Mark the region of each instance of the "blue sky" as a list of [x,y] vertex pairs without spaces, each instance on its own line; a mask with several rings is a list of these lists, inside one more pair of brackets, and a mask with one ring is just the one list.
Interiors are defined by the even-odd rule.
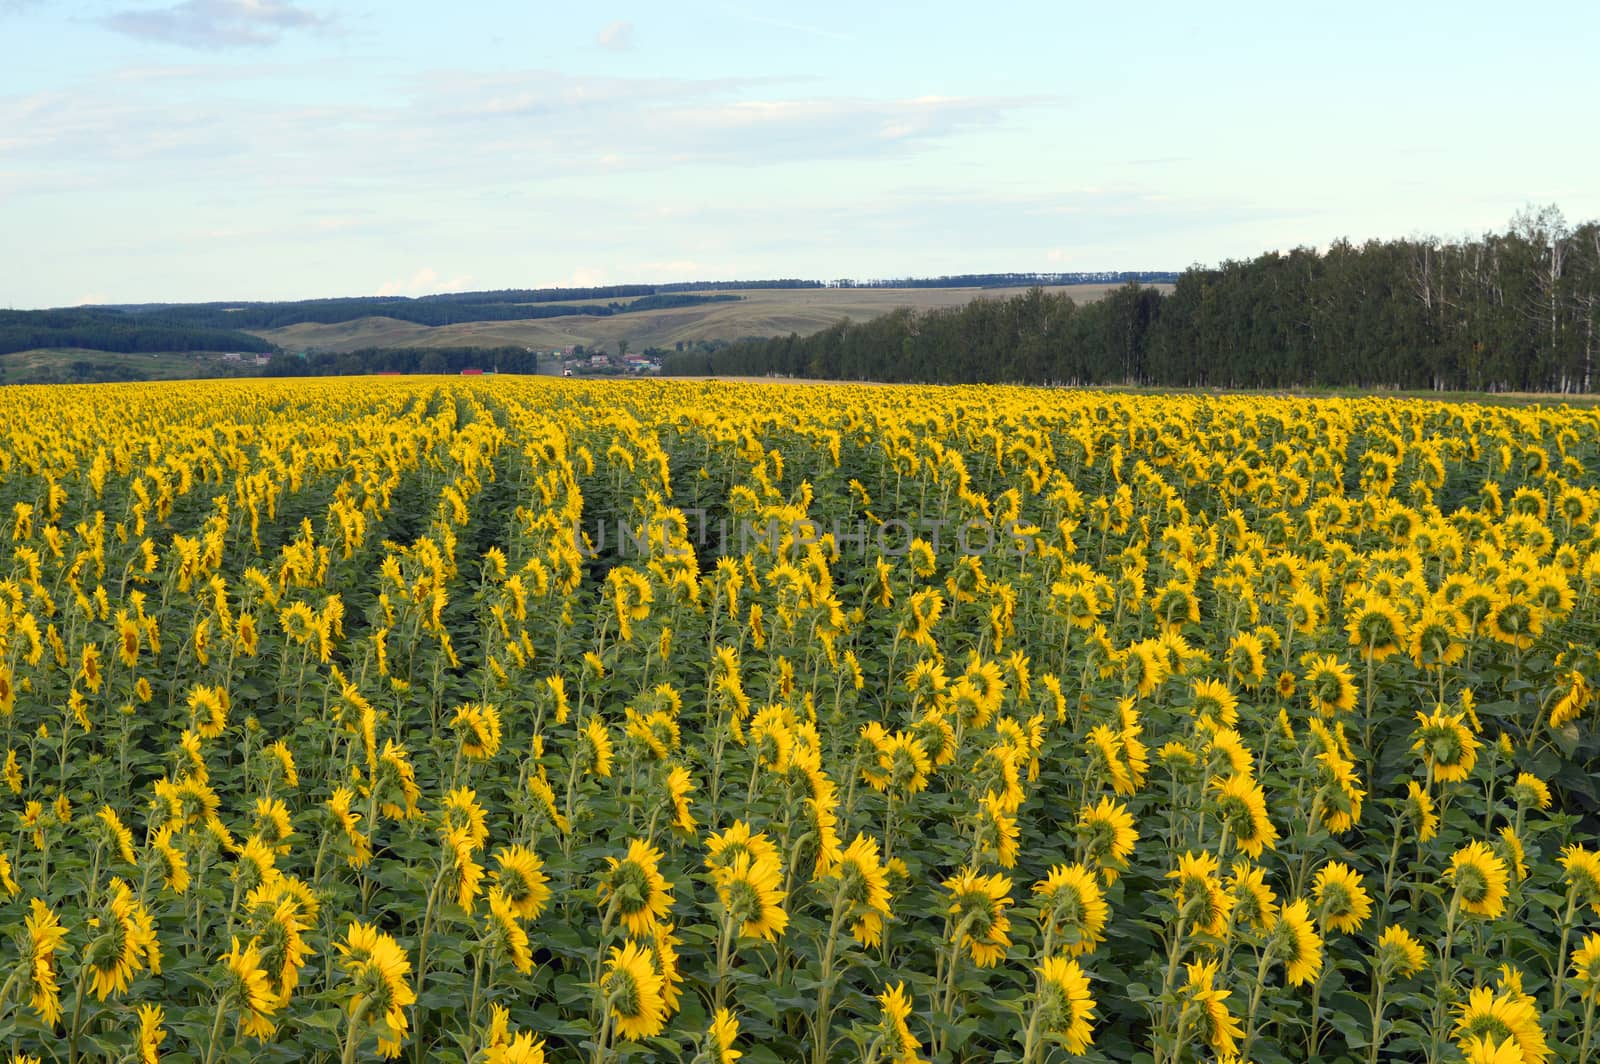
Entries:
[[1528,204],[1559,203],[1570,222],[1600,216],[1600,144],[1592,135],[1600,4],[1554,2],[1520,13],[1492,3],[1201,4],[706,2],[598,5],[390,0],[0,0],[0,306],[358,295],[551,285],[773,277],[871,277],[1016,270],[1170,269],[1333,239],[1482,233]]

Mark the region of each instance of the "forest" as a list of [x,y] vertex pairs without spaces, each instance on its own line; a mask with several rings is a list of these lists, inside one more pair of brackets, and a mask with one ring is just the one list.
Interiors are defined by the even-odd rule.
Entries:
[[1323,251],[1304,247],[1183,271],[1169,293],[1131,281],[1091,304],[1037,288],[1008,299],[980,299],[961,307],[897,312],[858,324],[842,322],[817,334],[744,340],[717,351],[674,353],[663,361],[668,374],[772,375],[893,381],[1036,383],[1248,388],[1337,387],[1427,390],[1593,392],[1600,319],[1600,222],[1568,225],[1556,208],[1522,211],[1504,231],[1456,241],[1428,239],[1336,241]]
[[613,315],[738,300],[738,295],[722,294],[657,293],[626,301],[578,305],[569,303],[513,302],[503,298],[474,302],[435,298],[368,297],[257,303],[216,303],[168,305],[150,313],[137,308],[127,311],[132,317],[155,312],[163,319],[204,328],[270,329],[305,323],[336,324],[371,317],[386,317],[429,327],[471,322],[524,320],[581,315],[604,317]]
[[421,374],[452,374],[467,369],[523,374],[538,373],[538,354],[518,346],[488,347],[468,347],[428,348],[369,348],[346,352],[311,352],[303,358],[281,357],[273,360],[264,370],[264,376],[291,377],[316,376],[348,376],[380,373]]
[[43,348],[76,348],[125,353],[212,351],[229,352],[271,352],[278,349],[266,340],[230,329],[200,327],[173,319],[164,313],[132,316],[115,311],[98,309],[65,309],[38,311],[0,311],[0,354]]

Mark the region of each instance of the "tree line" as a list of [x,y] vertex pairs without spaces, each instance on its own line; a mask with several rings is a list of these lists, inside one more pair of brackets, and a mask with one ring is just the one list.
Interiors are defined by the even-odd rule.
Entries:
[[740,299],[735,294],[650,294],[627,302],[583,304],[557,303],[475,302],[383,297],[344,298],[273,303],[218,303],[167,305],[154,312],[131,310],[130,317],[152,312],[166,320],[204,328],[270,329],[305,323],[334,324],[381,316],[429,327],[483,321],[507,321],[583,315],[602,317]]
[[76,348],[125,353],[209,351],[220,352],[271,352],[278,349],[266,340],[236,330],[200,327],[156,314],[133,316],[114,311],[73,309],[40,311],[0,311],[0,354],[43,348]]
[[265,367],[263,375],[281,377],[318,376],[339,376],[388,373],[452,374],[467,369],[524,374],[538,373],[538,354],[522,347],[508,346],[487,348],[466,346],[430,348],[369,348],[346,352],[311,352],[304,357],[284,356],[276,358]]
[[1600,222],[1568,225],[1557,208],[1522,211],[1505,230],[1470,239],[1339,240],[1323,251],[1303,247],[1181,272],[1168,293],[1133,281],[1088,304],[1039,288],[1008,299],[980,299],[961,307],[898,311],[871,321],[838,324],[814,335],[747,339],[718,350],[675,353],[664,359],[663,372],[675,374],[778,375],[895,381],[1044,383],[1263,388],[1314,386],[1431,390],[1590,392],[1596,389],[1596,358],[1600,351]]

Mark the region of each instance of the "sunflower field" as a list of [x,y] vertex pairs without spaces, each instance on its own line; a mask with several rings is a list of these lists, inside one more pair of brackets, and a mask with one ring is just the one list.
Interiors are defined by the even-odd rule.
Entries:
[[1116,395],[1047,390],[572,381],[491,376],[0,389],[0,1044],[14,1061],[735,1061],[1570,1062],[1600,1057],[1600,857],[1594,688],[1600,685],[1600,410],[1391,400]]

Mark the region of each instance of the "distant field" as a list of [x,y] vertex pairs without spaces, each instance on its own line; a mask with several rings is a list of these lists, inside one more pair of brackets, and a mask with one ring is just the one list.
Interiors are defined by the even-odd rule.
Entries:
[[[1023,288],[851,289],[738,290],[741,301],[601,317],[576,316],[520,321],[480,322],[431,327],[380,317],[330,325],[304,324],[254,332],[290,351],[310,347],[330,351],[345,351],[368,347],[518,346],[535,348],[611,344],[626,338],[631,351],[691,341],[818,332],[843,318],[863,321],[906,306],[921,309],[962,305],[976,298],[1001,298],[1023,292]],[[1081,301],[1097,300],[1114,285],[1068,285],[1057,289]]]
[[81,363],[92,367],[89,374],[91,379],[165,380],[244,375],[260,372],[251,364],[223,363],[218,355],[182,352],[124,353],[75,348],[53,348],[28,350],[0,355],[0,380],[7,384],[48,383],[85,379],[74,367]]

